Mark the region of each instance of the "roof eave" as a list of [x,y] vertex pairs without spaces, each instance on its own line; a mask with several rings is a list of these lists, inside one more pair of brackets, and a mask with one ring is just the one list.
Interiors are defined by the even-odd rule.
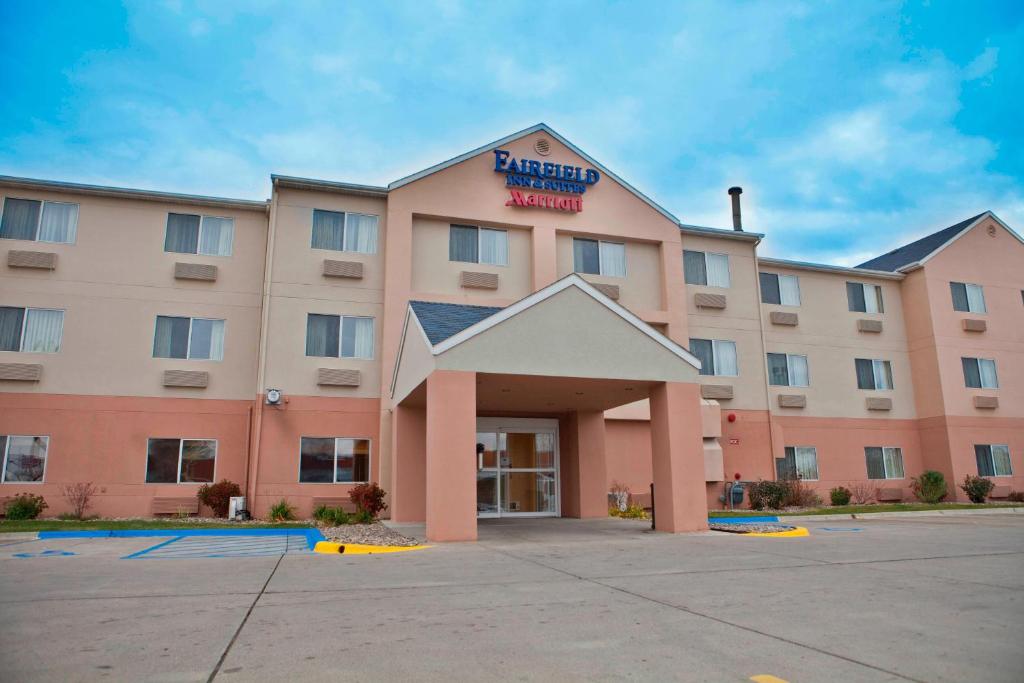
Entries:
[[899,272],[895,272],[839,266],[766,257],[758,257],[757,261],[759,266],[763,264],[770,267],[788,268],[801,270],[866,277],[873,277],[881,279],[902,280],[905,276]]
[[700,226],[690,225],[679,223],[678,226],[681,232],[688,234],[751,242],[756,245],[763,239],[765,235],[760,233]]
[[272,183],[275,187],[284,188],[306,190],[326,191],[343,194],[386,198],[388,194],[388,189],[384,187],[359,184],[271,174]]

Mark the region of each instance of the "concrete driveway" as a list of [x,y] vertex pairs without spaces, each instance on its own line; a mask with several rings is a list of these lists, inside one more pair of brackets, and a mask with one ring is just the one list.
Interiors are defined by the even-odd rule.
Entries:
[[808,539],[749,538],[715,533],[674,536],[647,532],[645,523],[620,520],[589,522],[556,519],[482,522],[479,543],[443,545],[417,552],[372,556],[284,555],[222,559],[118,560],[155,544],[155,539],[4,540],[0,546],[0,674],[4,681],[41,680],[273,681],[286,680],[644,680],[745,681],[764,673],[788,681],[1021,681],[1024,668],[1024,514],[812,522]]

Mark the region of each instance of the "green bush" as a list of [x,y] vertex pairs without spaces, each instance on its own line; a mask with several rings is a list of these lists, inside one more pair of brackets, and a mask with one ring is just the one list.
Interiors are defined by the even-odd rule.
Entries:
[[843,486],[838,486],[830,490],[830,498],[833,506],[844,506],[849,504],[853,493],[847,488]]
[[1020,491],[1011,491],[1007,498],[1008,502],[1024,502],[1024,492]]
[[963,483],[960,487],[972,502],[978,504],[984,503],[994,486],[994,484],[990,479],[977,476],[966,475]]
[[227,517],[231,497],[241,496],[241,490],[239,485],[225,479],[218,483],[212,484],[205,484],[198,489],[197,496],[200,502],[210,508],[216,517]]
[[286,499],[282,498],[270,508],[269,516],[271,520],[275,522],[290,521],[295,520],[295,509]]
[[43,497],[27,493],[23,493],[15,496],[7,503],[6,512],[6,518],[9,520],[28,520],[35,519],[48,506]]
[[912,490],[916,498],[922,502],[932,504],[937,503],[945,499],[948,494],[948,488],[942,473],[937,471],[929,470],[923,472],[917,477],[912,477]]
[[339,507],[330,507],[325,505],[321,505],[314,509],[313,515],[314,519],[323,524],[329,526],[341,526],[351,523],[351,517],[346,511]]
[[350,523],[369,524],[374,522],[376,518],[374,514],[368,510],[360,509],[350,519]]
[[786,482],[780,481],[766,481],[761,480],[749,484],[748,489],[748,498],[751,509],[757,510],[768,509],[780,509],[789,493],[789,488]]
[[609,507],[609,515],[615,517],[634,519],[647,519],[649,518],[644,508],[636,503],[628,503],[625,510],[621,510],[616,506]]

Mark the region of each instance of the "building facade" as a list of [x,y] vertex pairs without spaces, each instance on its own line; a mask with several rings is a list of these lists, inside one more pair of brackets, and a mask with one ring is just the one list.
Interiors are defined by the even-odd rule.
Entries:
[[23,492],[42,493],[54,514],[65,510],[61,486],[90,481],[98,487],[93,512],[104,515],[147,515],[192,500],[200,483],[228,478],[242,486],[256,515],[283,497],[308,516],[315,505],[344,499],[353,483],[376,480],[387,490],[393,519],[426,522],[431,539],[473,539],[478,517],[513,515],[605,516],[609,489],[624,485],[646,503],[652,482],[659,527],[671,531],[703,528],[707,509],[721,507],[727,481],[798,477],[823,494],[836,485],[856,484],[884,499],[910,498],[910,477],[935,468],[953,485],[972,473],[994,478],[997,497],[1024,488],[1024,242],[989,211],[853,268],[758,257],[762,235],[741,229],[737,191],[733,230],[686,225],[542,123],[381,188],[274,175],[271,198],[264,203],[2,177],[0,296],[0,442],[4,459],[0,498]]

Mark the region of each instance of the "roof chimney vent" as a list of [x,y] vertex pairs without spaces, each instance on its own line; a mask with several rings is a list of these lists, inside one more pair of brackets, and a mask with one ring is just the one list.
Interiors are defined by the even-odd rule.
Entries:
[[741,187],[734,186],[728,189],[728,193],[731,197],[732,205],[732,210],[733,226],[735,231],[743,231],[741,218],[740,197],[743,191]]

